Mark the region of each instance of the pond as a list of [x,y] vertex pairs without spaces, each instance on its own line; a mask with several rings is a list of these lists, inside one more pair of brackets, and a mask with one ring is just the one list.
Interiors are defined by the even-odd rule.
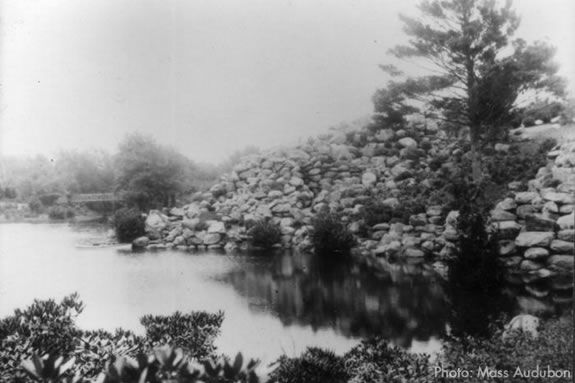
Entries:
[[120,327],[143,333],[139,318],[146,314],[169,314],[177,310],[184,312],[199,310],[226,312],[221,334],[216,341],[219,351],[230,354],[241,351],[248,356],[271,362],[281,354],[297,355],[308,346],[321,346],[343,354],[365,337],[378,334],[409,351],[435,353],[440,349],[439,337],[447,330],[452,313],[444,286],[430,272],[409,272],[412,268],[396,268],[376,276],[351,263],[319,262],[309,255],[280,253],[229,255],[213,252],[193,253],[173,250],[139,253],[133,253],[124,246],[95,247],[81,245],[106,237],[107,228],[102,227],[55,224],[0,224],[0,318],[8,315],[16,308],[30,304],[34,298],[59,298],[77,291],[87,307],[77,320],[79,326],[86,329],[102,328],[110,330]]

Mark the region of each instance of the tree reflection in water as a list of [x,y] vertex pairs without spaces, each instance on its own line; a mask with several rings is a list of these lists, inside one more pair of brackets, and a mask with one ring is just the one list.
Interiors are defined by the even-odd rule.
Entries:
[[448,314],[448,305],[443,286],[427,273],[409,273],[401,268],[395,268],[377,277],[350,262],[319,259],[307,254],[276,254],[272,256],[268,253],[261,256],[236,257],[237,267],[216,279],[233,287],[249,301],[251,309],[269,312],[278,317],[285,326],[311,326],[314,330],[328,327],[347,337],[382,336],[399,346],[409,348],[413,340],[424,341],[443,334]]

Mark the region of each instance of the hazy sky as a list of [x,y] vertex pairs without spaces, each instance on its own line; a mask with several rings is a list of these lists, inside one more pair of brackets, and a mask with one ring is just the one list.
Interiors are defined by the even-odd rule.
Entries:
[[[387,81],[377,64],[389,62],[386,50],[404,39],[397,13],[413,14],[416,2],[405,0],[25,0],[0,0],[0,149],[3,154],[53,154],[60,149],[104,148],[113,152],[125,133],[137,131],[153,135],[161,143],[173,146],[193,159],[201,161],[219,161],[235,150],[250,145],[265,147],[291,142],[326,131],[327,127],[368,115],[372,110],[371,95]],[[523,20],[519,35],[529,40],[545,38],[559,48],[557,58],[563,67],[561,71],[575,82],[575,0],[516,0],[515,5]]]

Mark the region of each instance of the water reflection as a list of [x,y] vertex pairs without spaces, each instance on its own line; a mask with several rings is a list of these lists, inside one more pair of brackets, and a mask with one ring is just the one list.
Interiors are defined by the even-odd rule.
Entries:
[[277,254],[273,256],[253,256],[239,258],[235,268],[217,278],[221,282],[230,285],[249,301],[251,310],[269,312],[278,317],[285,326],[295,325],[310,326],[315,330],[330,327],[346,337],[364,337],[380,335],[403,347],[409,348],[414,340],[425,341],[442,334],[445,327],[448,305],[442,285],[425,275],[410,275],[398,269],[377,277],[350,263],[322,261],[308,254]]

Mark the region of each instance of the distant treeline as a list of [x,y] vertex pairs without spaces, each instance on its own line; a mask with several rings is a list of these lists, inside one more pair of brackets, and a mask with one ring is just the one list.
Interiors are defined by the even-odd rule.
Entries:
[[256,147],[251,147],[235,152],[226,160],[218,165],[197,163],[170,147],[160,145],[153,138],[139,134],[131,134],[126,136],[120,144],[116,153],[110,153],[103,150],[81,151],[62,151],[53,158],[42,155],[31,157],[0,157],[0,199],[7,199],[29,203],[33,206],[52,206],[61,195],[80,193],[124,192],[128,197],[127,202],[142,209],[169,205],[191,193],[208,188],[222,174],[230,170],[241,156],[259,151]]

